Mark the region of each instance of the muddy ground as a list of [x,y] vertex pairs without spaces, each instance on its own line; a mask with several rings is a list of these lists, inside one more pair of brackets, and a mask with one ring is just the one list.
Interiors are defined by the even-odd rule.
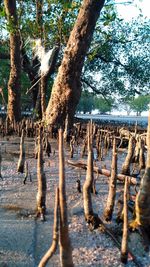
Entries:
[[[2,174],[3,180],[0,180],[0,267],[37,267],[42,256],[48,249],[52,241],[54,195],[55,187],[58,183],[58,147],[57,140],[51,140],[52,153],[49,159],[44,153],[44,168],[47,179],[47,208],[46,221],[44,222],[35,219],[36,199],[37,187],[36,160],[34,157],[34,139],[30,138],[25,138],[26,152],[26,159],[28,163],[30,174],[25,185],[23,184],[24,174],[17,174],[17,165],[19,154],[19,145],[20,139],[17,137],[0,138],[2,157]],[[66,187],[68,211],[68,218],[69,230],[73,251],[73,260],[76,267],[124,266],[120,261],[120,252],[112,239],[104,232],[99,229],[90,231],[84,219],[83,204],[83,198],[82,193],[78,193],[76,187],[76,181],[81,175],[81,185],[83,185],[85,179],[86,171],[75,168],[67,164],[67,159],[70,159],[69,148],[67,145],[65,148],[65,159]],[[108,194],[108,186],[109,178],[101,175],[97,178],[96,187],[98,194],[92,196],[94,210],[102,217]],[[130,249],[135,255],[140,266],[150,267],[150,253],[144,251],[140,235],[136,233],[130,233],[129,244]],[[117,205],[116,203],[112,223],[106,223],[108,228],[112,229],[116,237],[121,241],[122,230],[122,226],[116,224]],[[104,166],[110,170],[111,162],[111,149],[102,162],[96,162],[97,166]],[[59,248],[47,265],[50,267],[54,266],[56,267],[60,266],[59,255]],[[122,163],[126,155],[126,150],[118,153],[118,173],[121,168]],[[73,160],[81,159],[81,143],[80,146],[75,148],[75,154]],[[117,188],[117,193],[116,202],[121,190],[123,189],[123,185],[118,181]],[[127,267],[137,266],[129,256]],[[86,161],[86,157],[83,159]]]

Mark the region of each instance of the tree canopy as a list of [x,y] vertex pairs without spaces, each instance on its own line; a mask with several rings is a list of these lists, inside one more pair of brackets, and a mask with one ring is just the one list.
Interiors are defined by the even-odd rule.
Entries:
[[[135,96],[135,94],[144,95],[149,94],[149,84],[150,80],[149,69],[150,65],[149,54],[149,34],[150,30],[149,25],[149,19],[142,16],[142,14],[137,18],[130,21],[126,21],[119,17],[116,7],[117,1],[107,0],[102,10],[101,15],[97,22],[92,42],[86,56],[84,67],[82,73],[82,87],[91,90],[96,94],[109,98],[110,95],[122,99],[128,96]],[[52,85],[62,58],[69,36],[75,22],[80,7],[82,2],[81,0],[72,1],[52,0],[43,1],[42,2],[42,22],[43,38],[42,42],[43,46],[47,51],[57,45],[60,47],[59,54],[53,75],[49,77],[49,89],[46,95],[48,101]],[[16,1],[21,38],[23,43],[23,47],[31,63],[33,59],[33,41],[39,37],[38,27],[36,17],[36,3],[39,1]],[[7,101],[7,86],[10,68],[9,57],[9,32],[12,26],[7,21],[3,2],[1,2],[0,9],[0,62],[0,87],[4,88],[4,95]],[[32,84],[23,68],[22,67],[21,84],[21,89],[22,99],[30,103],[30,95],[24,94]]]

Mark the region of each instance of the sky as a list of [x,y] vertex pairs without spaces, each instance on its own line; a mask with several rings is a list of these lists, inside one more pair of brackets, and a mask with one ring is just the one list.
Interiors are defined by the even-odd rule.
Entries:
[[[140,11],[140,8],[143,14],[145,18],[146,17],[150,19],[150,0],[116,0],[116,2],[118,2],[117,6],[118,12],[124,19],[129,20],[130,20],[135,17],[139,15]],[[120,4],[125,2],[131,2],[134,4],[126,4],[128,5]]]

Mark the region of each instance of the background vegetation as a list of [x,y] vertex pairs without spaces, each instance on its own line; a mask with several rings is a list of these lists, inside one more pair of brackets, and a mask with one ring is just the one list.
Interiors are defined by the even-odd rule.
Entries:
[[[149,38],[150,28],[149,19],[143,17],[142,13],[136,18],[130,21],[126,21],[119,17],[117,10],[117,2],[112,0],[107,0],[98,21],[91,46],[87,54],[84,67],[82,74],[82,82],[83,92],[77,111],[90,112],[94,109],[98,109],[98,112],[103,113],[111,112],[115,108],[124,105],[128,106],[127,110],[136,112],[139,116],[142,111],[148,110],[149,99],[150,89],[149,91],[150,78],[149,71],[150,67],[149,52]],[[59,43],[60,47],[59,55],[54,73],[48,80],[48,89],[46,97],[47,102],[48,102],[55,77],[63,55],[64,49],[67,43],[70,33],[75,21],[82,1],[78,0],[74,1],[52,0],[43,1],[43,26],[44,38],[43,45],[47,51]],[[34,41],[39,35],[36,18],[36,1],[17,1],[17,10],[18,14],[20,31],[24,48],[31,63],[33,59],[33,49]],[[12,26],[7,23],[3,2],[1,2],[0,7],[0,86],[3,90],[5,100],[7,103],[7,85],[10,71],[9,50],[9,32]],[[21,84],[21,93],[22,109],[32,108],[31,94],[26,94],[27,89],[30,88],[31,84],[27,74],[22,67]],[[4,101],[1,96],[0,104],[4,106]]]

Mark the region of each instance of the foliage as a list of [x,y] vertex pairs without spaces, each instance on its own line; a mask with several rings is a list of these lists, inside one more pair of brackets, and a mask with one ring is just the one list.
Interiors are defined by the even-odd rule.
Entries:
[[102,114],[104,114],[111,111],[114,107],[115,106],[114,99],[110,98],[110,97],[107,99],[104,98],[99,96],[99,97],[93,95],[93,93],[89,92],[86,90],[85,89],[82,93],[79,104],[78,103],[77,111],[85,113],[89,112],[90,114],[92,111],[92,110],[96,109]]
[[117,101],[118,105],[117,103],[118,109],[119,111],[123,111],[121,110],[125,111],[128,116],[129,116],[132,111],[132,110],[129,104],[131,100],[132,102],[133,98],[132,96],[127,96],[122,98],[117,99]]
[[106,99],[105,99],[102,97],[95,97],[94,100],[94,108],[99,110],[100,113],[103,114],[110,112],[111,112],[113,107],[114,107],[114,100],[112,98]]
[[[8,98],[7,89],[7,85],[9,77],[10,65],[9,59],[1,59],[0,70],[0,88],[4,89],[3,90],[5,100],[7,103],[7,96]],[[8,53],[9,50],[8,49],[7,43],[3,44],[5,45],[1,44],[0,47],[0,53],[4,53],[4,54]],[[3,101],[1,95],[0,98],[0,104],[3,104]]]
[[[123,97],[130,96],[135,96],[135,94],[144,94],[149,93],[149,85],[150,81],[149,72],[150,65],[149,54],[150,50],[149,45],[149,34],[150,30],[149,25],[149,20],[142,17],[139,17],[138,19],[127,22],[120,19],[116,18],[110,22],[106,27],[100,19],[95,32],[95,37],[92,44],[89,52],[87,56],[86,63],[84,71],[84,76],[88,77],[88,81],[96,88],[96,94],[99,90],[99,93],[103,95],[117,94]],[[100,77],[97,79],[98,75]]]
[[142,112],[145,111],[149,110],[150,106],[149,107],[150,103],[150,95],[146,95],[144,96],[139,96],[129,101],[128,103],[132,111],[133,109],[134,113],[135,111],[137,115],[141,115]]
[[85,113],[84,114],[88,112],[91,113],[91,112],[94,107],[94,98],[93,94],[89,92],[86,90],[84,91],[83,91],[78,105],[77,107],[77,111],[81,112]]

